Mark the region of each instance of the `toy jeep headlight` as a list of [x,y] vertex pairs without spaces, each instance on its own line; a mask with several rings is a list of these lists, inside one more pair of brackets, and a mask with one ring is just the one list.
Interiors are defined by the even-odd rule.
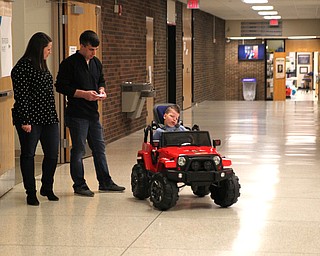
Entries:
[[218,156],[214,156],[213,158],[213,162],[214,161],[216,166],[218,166],[220,164],[221,160],[222,159]]
[[177,162],[178,166],[183,167],[181,166],[185,166],[186,162],[186,158],[182,156],[178,157],[178,158]]

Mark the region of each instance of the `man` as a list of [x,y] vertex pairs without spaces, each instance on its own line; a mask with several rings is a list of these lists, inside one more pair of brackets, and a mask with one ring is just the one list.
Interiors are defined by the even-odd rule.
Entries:
[[93,197],[94,193],[88,187],[84,178],[84,169],[82,159],[85,152],[86,139],[91,148],[100,192],[113,191],[123,191],[125,188],[114,183],[109,173],[105,152],[105,145],[103,137],[103,130],[99,120],[98,106],[97,101],[106,99],[105,84],[101,61],[95,56],[100,42],[97,35],[94,31],[86,30],[80,36],[80,49],[74,54],[70,56],[61,62],[55,85],[57,92],[67,95],[67,105],[65,119],[66,126],[69,128],[72,142],[70,165],[70,170],[73,181],[74,193],[79,195]]

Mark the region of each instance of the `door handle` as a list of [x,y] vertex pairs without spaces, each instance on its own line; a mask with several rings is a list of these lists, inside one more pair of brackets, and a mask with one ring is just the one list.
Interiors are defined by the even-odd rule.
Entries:
[[11,90],[7,90],[5,91],[0,91],[0,97],[5,97],[13,95],[13,91]]

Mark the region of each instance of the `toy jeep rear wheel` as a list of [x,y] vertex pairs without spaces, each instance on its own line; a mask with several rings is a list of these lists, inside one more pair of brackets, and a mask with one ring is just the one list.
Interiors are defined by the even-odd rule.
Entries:
[[191,186],[193,193],[199,197],[203,197],[209,194],[210,193],[209,186]]
[[169,180],[161,174],[156,174],[152,177],[150,185],[150,199],[154,206],[160,210],[166,210],[174,206],[176,203],[178,199],[178,189],[177,184]]
[[146,171],[140,164],[135,164],[132,169],[131,178],[131,185],[134,198],[135,197],[142,200],[147,198],[150,196],[149,189],[149,182]]
[[237,202],[238,198],[240,195],[240,189],[239,178],[235,175],[234,175],[228,179],[224,180],[220,182],[219,186],[211,185],[210,188],[211,193],[211,197],[217,205],[219,205],[222,207],[228,207]]

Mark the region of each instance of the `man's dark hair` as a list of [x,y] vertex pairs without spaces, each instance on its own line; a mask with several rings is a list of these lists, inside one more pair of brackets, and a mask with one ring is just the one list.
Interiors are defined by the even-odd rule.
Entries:
[[85,30],[80,36],[80,44],[85,45],[83,46],[88,46],[89,44],[94,47],[98,47],[100,43],[99,37],[98,36],[94,31],[90,30]]
[[48,44],[53,41],[52,40],[49,36],[42,32],[36,32],[30,39],[24,54],[21,58],[22,59],[27,59],[31,60],[32,63],[35,68],[42,71],[47,71],[48,69],[46,62],[44,58],[44,48],[48,46]]

